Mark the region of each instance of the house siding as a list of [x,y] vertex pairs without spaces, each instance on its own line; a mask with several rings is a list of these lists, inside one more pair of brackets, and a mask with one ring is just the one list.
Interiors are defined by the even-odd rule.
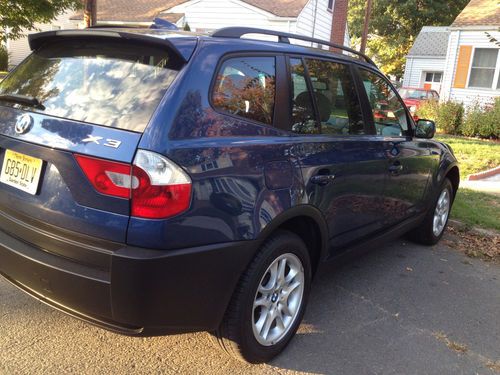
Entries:
[[[473,53],[469,65],[469,69],[466,86],[465,88],[457,88],[453,87],[458,61],[458,53],[460,46],[465,45],[473,46],[473,48],[499,48],[494,43],[490,42],[484,31],[464,30],[455,30],[450,33],[446,63],[446,71],[443,80],[443,91],[445,95],[441,97],[445,100],[451,100],[463,103],[466,108],[476,103],[482,105],[491,104],[495,97],[500,97],[500,89],[494,89],[472,88],[468,87],[468,82],[470,74],[470,64],[472,63]],[[500,41],[500,32],[491,30],[489,33]]]
[[77,21],[71,21],[70,18],[74,13],[74,11],[70,11],[60,15],[50,24],[35,24],[35,30],[26,33],[26,35],[16,40],[7,39],[7,47],[9,54],[9,66],[13,66],[17,65],[25,59],[31,52],[28,41],[27,35],[43,31],[48,31],[58,29],[69,29],[78,28],[79,24]]
[[225,27],[241,25],[243,24],[248,27],[257,27],[286,32],[293,32],[295,28],[296,19],[290,18],[279,17],[238,0],[195,0],[174,7],[168,10],[168,13],[185,13],[185,20],[193,31],[210,31]]
[[423,57],[407,57],[406,62],[403,82],[403,86],[408,87],[423,87],[424,83],[424,78],[423,76],[424,72],[443,72],[445,68],[446,61],[446,57],[430,57],[427,56]]
[[[332,11],[328,9],[328,0],[310,0],[299,15],[297,19],[296,29],[293,32],[301,35],[314,37],[315,38],[329,41],[331,37],[331,31],[333,15]],[[350,41],[347,26],[344,38],[344,45],[349,47]],[[316,13],[316,23],[313,22]],[[306,45],[310,45],[310,43],[301,43]],[[333,7],[336,5],[333,1]]]

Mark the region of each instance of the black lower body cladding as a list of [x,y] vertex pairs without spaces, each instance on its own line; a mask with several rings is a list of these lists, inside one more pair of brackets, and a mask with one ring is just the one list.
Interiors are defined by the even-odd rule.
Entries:
[[0,231],[0,274],[32,296],[69,314],[105,328],[125,334],[153,335],[167,333],[177,333],[202,330],[212,330],[218,327],[240,276],[255,252],[256,243],[250,241],[220,244],[181,250],[163,251],[124,247],[111,255],[111,265],[109,271],[100,270],[47,252]]

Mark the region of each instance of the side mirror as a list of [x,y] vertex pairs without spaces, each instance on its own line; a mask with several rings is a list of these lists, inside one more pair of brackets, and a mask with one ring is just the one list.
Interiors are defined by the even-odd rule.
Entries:
[[430,139],[434,137],[436,130],[436,126],[434,121],[430,120],[423,119],[419,119],[416,123],[415,132],[415,137],[420,138]]

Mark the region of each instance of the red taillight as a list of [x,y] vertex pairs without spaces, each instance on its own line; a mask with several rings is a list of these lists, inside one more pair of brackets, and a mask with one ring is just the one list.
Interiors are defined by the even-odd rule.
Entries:
[[124,198],[130,198],[131,172],[131,165],[120,163],[79,155],[75,155],[76,160],[95,189],[100,193],[112,196]]
[[172,185],[152,185],[149,176],[145,171],[135,165],[133,168],[133,176],[138,178],[140,186],[132,191],[132,196],[131,215],[144,218],[163,218],[173,216],[187,209],[190,205],[191,193],[191,183],[178,184]]
[[180,167],[161,155],[148,151],[138,150],[133,166],[126,164],[103,160],[80,155],[75,155],[76,160],[95,189],[100,193],[112,196],[131,199],[131,215],[135,217],[156,219],[167,218],[178,214],[188,209],[191,201],[191,181],[189,177]]

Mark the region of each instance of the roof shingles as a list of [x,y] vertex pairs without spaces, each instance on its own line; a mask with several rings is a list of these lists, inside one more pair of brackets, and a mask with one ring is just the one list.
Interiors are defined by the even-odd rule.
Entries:
[[[97,20],[102,21],[131,22],[150,22],[161,13],[188,1],[189,0],[137,0],[133,1],[127,0],[99,0],[97,7]],[[308,0],[241,0],[244,2],[280,17],[297,17],[305,6]],[[82,19],[84,15],[80,12],[71,17],[71,19]]]
[[457,17],[451,27],[490,26],[500,27],[500,0],[471,0],[469,3]]
[[411,49],[408,54],[408,56],[436,56],[445,57],[447,52],[449,32],[446,27],[424,27],[418,35]]

